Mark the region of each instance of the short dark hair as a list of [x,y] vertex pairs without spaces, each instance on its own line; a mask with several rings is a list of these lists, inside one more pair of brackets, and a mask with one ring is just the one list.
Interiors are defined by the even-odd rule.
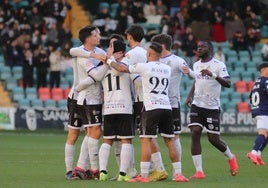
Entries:
[[109,40],[114,39],[119,40],[123,42],[124,42],[124,39],[122,35],[118,34],[112,34],[109,38]]
[[139,25],[138,24],[134,24],[128,28],[125,32],[125,34],[128,34],[132,36],[135,41],[140,42],[142,41],[140,40],[142,40],[144,36],[144,32],[143,28]]
[[151,49],[156,52],[156,53],[161,54],[162,50],[162,47],[160,43],[156,42],[152,42],[150,46],[148,47]]
[[268,67],[268,62],[263,62],[265,63],[260,63],[262,64],[258,65],[257,69],[259,70],[257,71],[261,71],[261,69]]
[[113,53],[120,52],[120,51],[125,52],[126,48],[126,44],[122,41],[121,40],[117,40],[113,42],[113,46],[114,48]]
[[167,50],[171,50],[172,44],[172,37],[170,35],[166,34],[158,34],[154,36],[153,37],[151,40],[153,42],[157,42],[161,44],[165,45],[165,46]]
[[97,26],[90,25],[88,26],[87,26],[83,28],[79,31],[79,40],[83,43],[84,43],[86,38],[90,36],[91,36],[92,32],[93,31],[99,28],[95,27]]

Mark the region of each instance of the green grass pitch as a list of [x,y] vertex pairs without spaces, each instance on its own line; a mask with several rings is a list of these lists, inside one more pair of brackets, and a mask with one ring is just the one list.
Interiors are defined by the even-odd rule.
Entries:
[[[0,187],[3,188],[93,188],[110,188],[114,187],[119,188],[132,187],[163,188],[167,187],[172,188],[234,188],[259,188],[268,186],[268,149],[264,150],[263,157],[267,164],[263,166],[255,166],[246,158],[246,153],[251,150],[252,145],[255,138],[255,133],[250,135],[240,134],[222,134],[222,138],[227,142],[231,149],[237,156],[240,168],[238,175],[234,177],[231,176],[228,169],[227,161],[223,155],[209,144],[204,133],[202,137],[203,163],[203,167],[207,177],[202,180],[191,180],[187,183],[178,183],[171,181],[170,175],[168,180],[157,182],[151,182],[146,184],[142,183],[134,183],[110,181],[104,182],[82,180],[70,181],[65,180],[64,147],[67,132],[43,131],[34,132],[22,131],[0,131]],[[194,168],[190,153],[190,135],[185,133],[181,135],[181,142],[183,147],[182,162],[183,174],[188,177],[194,174]],[[171,164],[167,154],[167,150],[163,144],[162,138],[158,139],[161,146],[162,155],[167,171],[171,174]],[[112,149],[108,168],[110,177],[114,176],[117,172],[117,167],[113,153]],[[135,149],[136,166],[139,171],[139,159],[140,153],[139,140],[137,137],[134,141]],[[79,152],[81,140],[83,136],[83,132],[77,144],[77,153]]]

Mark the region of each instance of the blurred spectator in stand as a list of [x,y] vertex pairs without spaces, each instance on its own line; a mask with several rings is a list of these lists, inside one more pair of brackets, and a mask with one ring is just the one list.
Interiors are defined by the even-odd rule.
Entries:
[[222,17],[220,14],[220,12],[216,10],[215,12],[214,10],[214,16],[212,20],[212,41],[218,42],[222,42],[226,41],[225,33],[224,29],[224,25]]
[[58,50],[56,46],[54,46],[50,55],[49,56],[49,62],[50,68],[49,66],[50,74],[50,88],[57,87],[57,89],[60,85],[60,81],[61,67],[60,63],[61,59],[61,55],[60,50]]
[[172,29],[171,31],[172,25],[172,21],[170,16],[169,13],[165,13],[161,19],[160,22],[160,29],[161,33],[166,34],[172,35]]
[[145,4],[143,8],[144,15],[147,20],[146,23],[149,24],[158,24],[156,25],[160,24],[161,19],[163,15],[164,14],[156,14],[156,7],[153,0],[150,0],[146,3]]
[[33,48],[34,49],[43,44],[42,37],[41,37],[39,29],[35,29],[32,34],[31,39],[32,44]]
[[181,49],[181,45],[182,45],[180,41],[174,41],[173,43],[172,50],[174,53],[176,55],[181,57],[184,56],[183,51]]
[[245,39],[248,43],[248,46],[251,51],[255,51],[255,47],[256,45],[259,41],[259,34],[255,32],[256,31],[252,28],[248,28],[247,31],[247,35],[246,33]]
[[141,0],[134,0],[133,3],[132,12],[131,10],[131,15],[134,21],[134,23],[144,23],[148,20],[145,17],[143,10],[142,3],[141,5]]
[[195,60],[196,52],[195,54],[197,47],[197,42],[193,34],[191,33],[189,34],[188,34],[187,38],[184,42],[183,40],[182,46],[182,50],[184,53],[185,59],[189,65],[189,67],[191,67],[192,69],[193,63]]
[[245,20],[244,18],[244,24],[247,30],[249,29],[254,30],[251,32],[254,32],[254,36],[255,35],[259,38],[260,38],[261,22],[261,20],[257,18],[255,13],[253,12],[252,11],[249,18],[248,16]]
[[222,50],[221,46],[218,46],[217,50],[214,55],[214,58],[219,60],[220,61],[224,62],[224,64],[226,60],[225,55]]
[[170,5],[169,3],[170,9],[170,16],[173,17],[174,17],[176,13],[180,11],[180,1],[176,0],[170,0]]
[[18,22],[21,29],[24,29],[24,25],[29,23],[29,18],[26,12],[25,7],[20,7],[22,8],[18,8],[20,9],[18,10],[16,15],[15,18]]
[[59,25],[58,34],[59,47],[60,46],[61,46],[67,42],[70,42],[71,44],[72,34],[69,28],[64,24],[61,25]]
[[239,61],[240,59],[240,55],[239,51],[245,50],[248,51],[250,58],[252,61],[252,56],[250,48],[249,48],[247,39],[245,38],[241,32],[242,31],[236,31],[232,39],[232,46],[233,50],[235,50],[237,54]]
[[263,61],[268,61],[268,41],[266,41],[263,45],[261,50]]
[[157,0],[156,3],[156,14],[159,15],[169,14],[170,16],[170,13],[168,13],[168,8],[167,7],[163,2],[163,0]]
[[22,70],[23,74],[23,88],[25,89],[27,87],[33,87],[34,80],[33,79],[34,68],[33,55],[31,49],[27,49],[25,52],[25,57],[23,61],[23,72]]
[[123,9],[124,10],[121,10],[116,18],[117,21],[118,19],[118,23],[116,29],[116,33],[121,34],[119,35],[123,35],[128,26],[128,15],[127,10]]
[[109,12],[109,7],[108,5],[106,6],[103,5],[100,10],[100,12],[96,15],[96,19],[94,20],[93,25],[99,26],[98,27],[103,36],[108,36],[116,30],[117,24],[117,20],[112,19],[112,18]]
[[18,22],[15,20],[13,21],[9,24],[9,28],[8,33],[9,38],[16,38],[20,36],[21,32],[20,33],[20,28]]
[[21,66],[23,63],[24,58],[23,49],[19,44],[18,46],[17,38],[11,38],[7,43],[6,56],[7,60],[7,64],[12,70],[13,66]]
[[9,3],[12,1],[8,0],[3,0],[1,1],[0,2],[0,8],[2,12],[1,15],[2,13],[2,17],[4,20],[4,22],[8,22],[15,14],[15,8]]
[[120,3],[119,4],[116,12],[117,12],[115,19],[118,20],[117,28],[116,29],[116,33],[123,35],[128,27],[128,25],[132,25],[133,23],[133,19],[130,14],[131,10],[131,9],[130,5],[127,0],[122,0],[118,2]]
[[49,65],[49,61],[48,56],[45,49],[41,46],[40,45],[40,50],[39,48],[38,52],[34,58],[34,63],[36,68],[37,86],[37,90],[40,87],[47,87],[47,77]]
[[58,35],[59,31],[58,33],[57,23],[56,23],[52,24],[52,25],[51,29],[48,30],[47,35],[46,41],[46,45],[50,44],[58,46],[59,38],[58,40]]
[[41,15],[40,13],[37,6],[33,6],[31,10],[31,14],[29,16],[29,22],[32,28],[39,29],[41,32],[43,25],[44,21],[42,13]]
[[231,12],[227,11],[225,14],[225,23],[224,27],[226,39],[229,41],[232,41],[232,39],[236,31],[240,31],[242,35],[244,35],[246,34],[246,30],[242,19],[236,13],[232,11]]
[[71,41],[64,41],[62,45],[61,46],[61,56],[64,58],[70,58],[71,56],[69,52],[73,45]]
[[48,7],[47,9],[48,4],[46,0],[38,0],[40,1],[36,1],[34,4],[34,6],[36,6],[38,10],[38,13],[43,16],[46,16],[46,11],[47,13]]
[[143,40],[141,42],[141,46],[145,49],[147,50],[148,48],[151,44],[151,40],[154,35],[158,34],[158,33],[157,31],[153,29],[153,30],[148,31],[144,36]]
[[143,8],[143,11],[146,18],[149,16],[155,16],[156,14],[156,7],[153,0],[150,0],[146,3],[145,4]]
[[23,46],[25,42],[31,42],[31,35],[32,31],[30,26],[29,24],[25,24],[23,29],[21,29],[21,30],[20,34],[21,33],[17,39],[18,39],[18,45]]
[[174,40],[182,40],[181,36],[185,33],[185,24],[184,20],[185,21],[183,16],[180,11],[177,11],[171,19],[172,23],[171,36],[172,36]]

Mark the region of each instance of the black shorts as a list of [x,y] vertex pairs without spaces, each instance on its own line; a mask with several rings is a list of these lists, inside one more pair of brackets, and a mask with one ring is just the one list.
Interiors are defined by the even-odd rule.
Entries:
[[190,122],[188,125],[188,127],[195,125],[197,125],[203,128],[205,127],[207,131],[208,132],[216,134],[220,134],[220,110],[218,109],[207,109],[199,107],[198,107],[195,105],[191,105],[190,116]]
[[143,109],[144,105],[143,106],[143,102],[135,102],[133,106],[134,114],[133,116],[134,120],[134,121],[136,128],[140,126],[141,117],[141,113]]
[[104,116],[103,133],[103,137],[106,139],[116,139],[114,138],[123,139],[129,139],[134,138],[134,128],[132,118],[133,120],[133,115],[131,114],[114,114],[110,115],[106,115]]
[[77,100],[72,99],[68,98],[67,101],[67,107],[69,115],[68,126],[69,127],[75,129],[80,129],[82,126],[82,120],[80,111],[77,104]]
[[181,132],[181,118],[180,111],[180,107],[176,108],[172,108],[173,126],[174,124],[174,134],[180,134]]
[[83,126],[85,127],[100,126],[102,122],[102,106],[101,104],[99,105],[78,105],[79,110],[80,110],[82,121]]
[[172,115],[172,111],[167,109],[155,109],[157,110],[143,111],[142,113],[141,126],[140,137],[145,137],[156,138],[158,133],[162,136],[165,137],[174,137],[174,131]]

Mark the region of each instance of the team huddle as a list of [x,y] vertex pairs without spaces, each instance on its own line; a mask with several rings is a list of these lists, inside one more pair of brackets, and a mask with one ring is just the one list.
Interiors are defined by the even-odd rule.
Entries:
[[[118,181],[139,182],[161,181],[168,178],[168,174],[163,163],[156,135],[161,135],[168,149],[173,169],[171,176],[174,182],[188,182],[191,178],[202,179],[206,177],[202,167],[201,145],[200,141],[203,128],[207,131],[208,141],[226,156],[231,175],[235,176],[239,169],[236,157],[225,142],[220,137],[220,93],[221,87],[231,87],[230,77],[224,63],[212,58],[212,44],[208,41],[200,41],[197,48],[197,54],[200,60],[195,63],[192,71],[188,66],[185,60],[171,53],[172,37],[166,34],[158,34],[153,37],[147,50],[141,47],[140,43],[144,36],[143,28],[138,25],[132,25],[126,31],[126,38],[130,50],[126,53],[126,45],[123,37],[116,34],[111,35],[109,46],[106,52],[97,47],[100,43],[101,35],[99,29],[94,26],[86,26],[79,31],[79,36],[82,46],[71,48],[70,53],[75,59],[73,66],[74,79],[73,86],[69,94],[68,102],[69,120],[68,127],[69,127],[65,149],[66,179],[97,179],[101,181],[108,181],[109,173],[108,163],[112,145],[114,145],[114,151],[119,170],[118,176],[113,179]],[[189,128],[192,136],[191,151],[193,161],[196,171],[189,179],[183,175],[181,158],[182,150],[179,135],[181,131],[180,112],[180,96],[179,87],[182,76],[188,76],[195,80],[186,102],[191,107]],[[140,173],[135,169],[134,149],[132,142],[138,127],[141,149]],[[74,166],[75,146],[82,127],[85,131],[85,136],[82,142],[77,163]],[[99,140],[102,135],[102,142],[99,149]]]

